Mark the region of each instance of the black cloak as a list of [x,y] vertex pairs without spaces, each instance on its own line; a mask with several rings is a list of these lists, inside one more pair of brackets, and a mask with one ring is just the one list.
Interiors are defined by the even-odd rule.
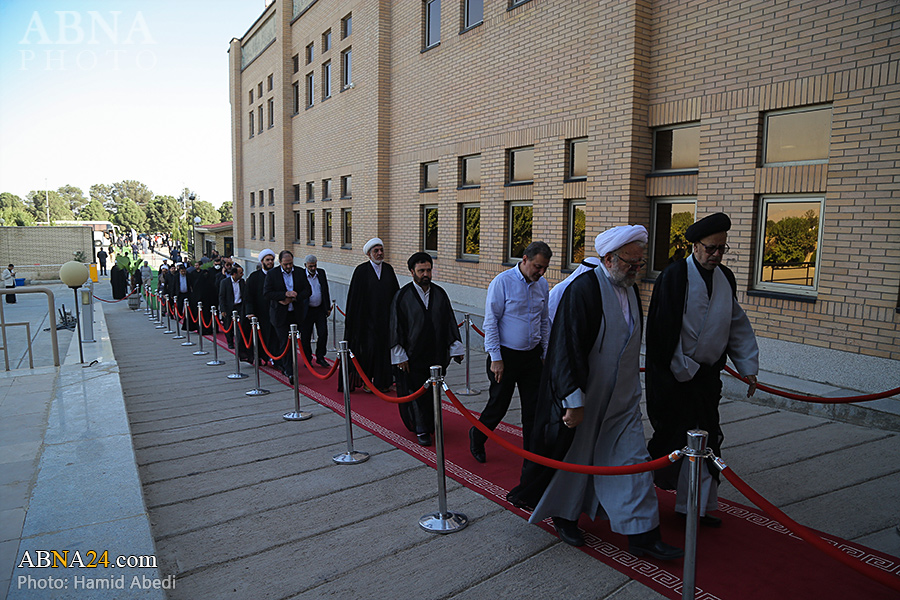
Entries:
[[116,264],[110,269],[110,282],[112,289],[112,297],[117,300],[120,299],[125,298],[127,294],[127,287],[128,281],[127,272]]
[[[370,261],[366,261],[355,268],[348,290],[344,337],[366,375],[381,391],[389,388],[392,382],[392,370],[390,356],[390,322],[389,313],[393,297],[400,288],[392,266],[384,261],[381,265],[381,278],[378,278]],[[355,373],[355,369],[350,369],[350,391],[361,385],[361,381]],[[342,382],[339,378],[339,390],[342,390]]]

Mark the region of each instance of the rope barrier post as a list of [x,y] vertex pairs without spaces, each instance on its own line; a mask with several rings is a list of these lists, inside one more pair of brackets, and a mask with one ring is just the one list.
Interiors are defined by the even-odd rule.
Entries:
[[701,471],[703,462],[707,456],[707,432],[702,430],[689,430],[687,434],[687,446],[685,450],[685,456],[689,462],[689,484],[687,502],[687,512],[685,536],[685,547],[682,600],[694,600],[695,592],[697,533],[699,521],[699,494]]
[[[234,373],[228,375],[227,378],[232,379],[242,379],[250,376],[241,372],[239,353],[237,349],[234,352],[236,369]],[[239,329],[238,322],[239,316],[237,311],[232,311],[232,327],[234,330],[235,338],[238,342],[239,345],[243,333]]]
[[155,329],[164,329],[168,328],[162,323],[162,295],[157,291],[155,295],[156,299],[156,318],[155,322],[156,326]]
[[466,313],[464,318],[465,336],[465,361],[466,365],[465,369],[466,377],[466,384],[465,391],[459,393],[459,395],[470,396],[480,394],[479,390],[471,389],[470,384],[470,335],[472,323],[470,314]]
[[212,306],[211,308],[212,322],[213,320],[212,326],[213,330],[212,334],[213,342],[213,360],[207,362],[207,366],[217,366],[225,364],[224,361],[218,360],[218,322],[218,315],[216,306]]
[[338,352],[337,344],[336,325],[336,316],[337,312],[336,307],[336,301],[332,301],[331,309],[332,325],[332,345],[331,352]]
[[148,319],[151,320],[153,319],[153,311],[151,305],[151,300],[152,292],[148,283],[145,289],[147,290],[144,293],[147,303],[147,307],[145,310],[145,315],[147,315]]
[[189,303],[188,299],[184,299],[184,322],[186,326],[186,341],[181,344],[183,346],[191,346],[195,345],[190,339],[190,326],[191,328],[190,320]]
[[[178,328],[178,323],[177,298],[174,304],[176,315],[176,335],[171,339],[185,339],[185,337]],[[184,314],[183,312],[182,322],[186,329],[189,327],[187,309],[189,300],[185,299],[183,304]]]
[[[251,333],[253,340],[253,353],[252,355],[255,367],[256,387],[246,392],[246,395],[253,396],[260,396],[270,394],[269,390],[260,388],[259,348],[258,327],[259,326],[257,316],[251,317]],[[240,340],[235,351],[236,356],[239,354]],[[296,365],[296,356],[294,361]],[[296,384],[296,376],[295,381]]]
[[452,513],[447,510],[444,446],[442,420],[441,389],[444,382],[439,365],[430,367],[433,392],[435,416],[435,435],[436,467],[438,479],[438,492],[439,512],[427,514],[419,518],[419,525],[427,531],[444,534],[458,531],[466,527],[468,520],[465,514]]
[[170,314],[171,296],[166,294],[166,330],[162,333],[167,334],[172,334],[176,332],[171,329],[171,312]]
[[345,421],[347,444],[347,451],[333,456],[334,462],[338,464],[355,464],[364,462],[369,459],[369,454],[365,452],[354,451],[353,447],[352,430],[352,420],[350,403],[349,378],[349,369],[352,367],[350,358],[349,343],[343,340],[339,342],[340,349],[341,371],[344,399]]
[[198,302],[198,318],[199,324],[198,328],[199,348],[197,351],[193,352],[193,355],[206,355],[210,352],[203,350],[203,339],[204,341],[202,315],[203,306],[201,302]]
[[294,357],[293,364],[293,388],[295,411],[283,414],[283,420],[294,421],[299,421],[306,420],[312,417],[311,413],[301,411],[300,406],[299,377],[299,362],[297,358],[299,331],[296,324],[290,324],[290,333],[291,351]]

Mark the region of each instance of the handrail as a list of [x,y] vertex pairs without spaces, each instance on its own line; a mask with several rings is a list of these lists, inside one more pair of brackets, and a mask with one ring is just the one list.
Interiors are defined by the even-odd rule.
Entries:
[[[52,290],[43,286],[25,286],[20,287],[0,289],[0,324],[5,325],[5,317],[3,309],[3,296],[7,294],[17,294],[46,293],[48,300],[48,309],[50,321],[50,329],[54,362],[54,366],[60,367],[59,349],[56,326],[55,313],[55,298]],[[2,339],[6,372],[10,370],[6,334],[6,327],[2,326]],[[31,338],[29,334],[27,342],[29,354],[31,352]],[[75,325],[80,327],[79,322]]]

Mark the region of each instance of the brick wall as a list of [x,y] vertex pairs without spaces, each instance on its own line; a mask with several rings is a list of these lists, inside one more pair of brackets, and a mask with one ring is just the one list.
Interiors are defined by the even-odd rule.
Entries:
[[92,253],[93,234],[90,227],[76,227],[57,226],[55,227],[0,227],[0,266],[4,267],[11,263],[15,265],[17,278],[24,278],[38,280],[59,280],[59,269],[62,264],[75,259],[74,253],[80,251],[90,260]]

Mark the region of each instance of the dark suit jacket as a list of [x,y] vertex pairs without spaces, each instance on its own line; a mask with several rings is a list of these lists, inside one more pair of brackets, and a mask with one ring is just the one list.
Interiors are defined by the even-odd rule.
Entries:
[[[263,294],[264,298],[270,302],[270,320],[272,327],[278,330],[288,328],[288,306],[280,303],[286,296],[287,288],[284,281],[282,268],[277,265],[267,273],[264,283]],[[298,313],[295,318],[298,325],[305,317],[308,306],[308,300],[311,293],[311,289],[307,280],[305,270],[295,266],[291,274],[293,278],[293,288],[297,295],[294,301],[294,310]]]
[[[218,297],[219,309],[223,315],[230,317],[234,307],[234,290],[231,277],[227,277],[222,279],[219,285]],[[238,282],[242,301],[239,310],[239,316],[242,317],[246,314],[246,282],[242,277]]]
[[[330,292],[329,292],[327,279],[325,271],[320,268],[317,268],[317,278],[320,286],[322,299],[320,306],[327,311],[331,305]],[[308,282],[307,272],[305,268],[302,271]]]

